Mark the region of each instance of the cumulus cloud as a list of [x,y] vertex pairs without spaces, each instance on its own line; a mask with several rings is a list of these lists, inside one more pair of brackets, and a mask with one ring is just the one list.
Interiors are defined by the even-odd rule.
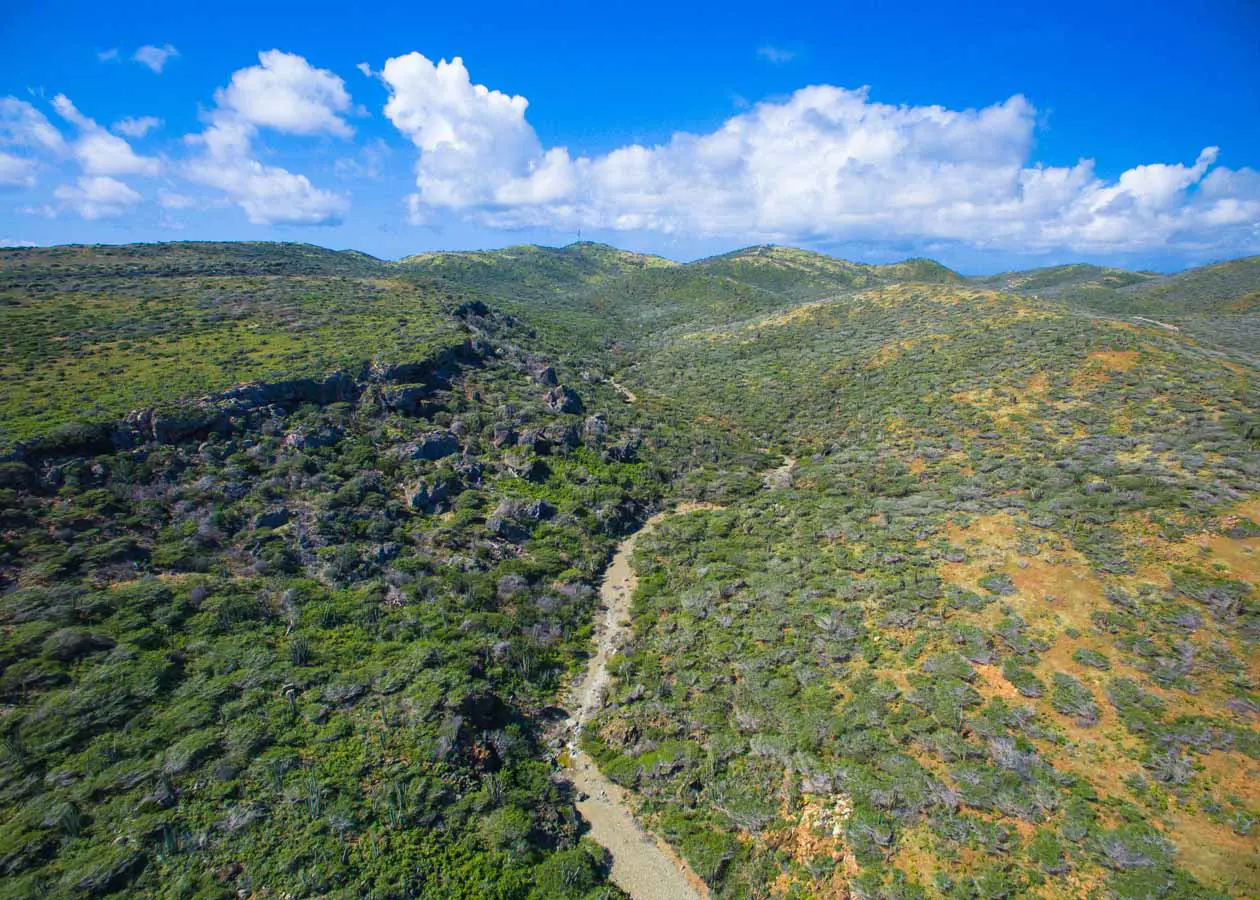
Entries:
[[112,127],[113,131],[131,138],[139,139],[144,137],[153,130],[162,126],[164,120],[153,116],[143,116],[139,117],[126,117],[114,123]]
[[1030,164],[1037,110],[1021,95],[982,109],[953,110],[938,106],[896,106],[871,101],[868,92],[823,85],[804,88],[784,99],[756,104],[708,134],[679,133],[657,146],[628,145],[599,156],[572,156],[565,147],[544,148],[526,117],[527,99],[474,84],[460,58],[435,64],[417,52],[388,60],[380,74],[390,92],[385,115],[417,148],[416,192],[407,199],[412,220],[424,221],[435,208],[453,210],[484,223],[504,227],[593,227],[799,241],[956,241],[996,248],[1061,248],[1099,252],[1259,241],[1260,195],[1256,172],[1215,167],[1216,148],[1206,148],[1194,163],[1138,165],[1111,182],[1098,176],[1092,159],[1057,168]]
[[54,192],[54,197],[63,205],[88,220],[93,220],[118,217],[142,201],[142,196],[124,183],[110,176],[80,176],[74,185],[61,185]]
[[143,46],[136,50],[132,57],[133,61],[137,62],[151,69],[154,73],[161,74],[165,66],[170,59],[179,55],[178,50],[169,43],[161,46],[149,45]]
[[341,116],[351,109],[351,101],[341,79],[330,71],[313,68],[303,57],[274,50],[259,54],[260,65],[236,71],[227,87],[215,92],[216,108],[208,114],[208,125],[202,133],[185,138],[199,153],[183,166],[186,176],[196,183],[219,190],[244,210],[249,221],[256,224],[337,224],[349,204],[342,195],[315,187],[306,176],[256,160],[254,142],[262,127],[283,134],[349,136],[354,132]]
[[78,129],[80,136],[71,146],[71,151],[88,175],[156,175],[160,169],[160,162],[155,158],[137,155],[126,140],[107,131],[90,118],[83,115],[65,95],[59,94],[52,101],[54,108],[61,117]]
[[341,78],[329,71],[314,68],[301,56],[276,50],[259,53],[260,65],[239,70],[233,74],[229,86],[215,92],[215,101],[221,109],[231,112],[238,120],[288,133],[308,135],[326,133],[344,137],[352,136],[354,130],[340,117],[351,109],[351,101]]

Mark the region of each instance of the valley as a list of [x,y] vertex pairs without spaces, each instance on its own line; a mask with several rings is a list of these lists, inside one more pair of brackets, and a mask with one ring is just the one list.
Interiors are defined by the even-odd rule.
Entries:
[[5,343],[0,445],[0,897],[713,898],[900,900],[1250,898],[1260,884],[1260,258],[1241,259],[1167,276],[1080,265],[968,278],[926,259],[871,266],[790,248],[756,247],[686,264],[594,244],[419,255],[391,262],[301,244],[183,244],[0,250],[0,331]]

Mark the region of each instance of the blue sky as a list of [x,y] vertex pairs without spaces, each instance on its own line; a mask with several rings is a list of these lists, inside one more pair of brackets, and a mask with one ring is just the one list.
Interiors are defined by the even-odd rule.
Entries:
[[480,4],[476,6],[217,3],[210,14],[172,3],[5,5],[0,27],[0,241],[11,244],[199,239],[293,239],[393,258],[413,252],[592,239],[685,259],[756,243],[786,243],[874,261],[926,254],[971,273],[1081,259],[1162,270],[1260,251],[1260,9],[1252,0],[1159,3],[1058,2],[1033,13],[1008,3],[872,3],[855,4]]

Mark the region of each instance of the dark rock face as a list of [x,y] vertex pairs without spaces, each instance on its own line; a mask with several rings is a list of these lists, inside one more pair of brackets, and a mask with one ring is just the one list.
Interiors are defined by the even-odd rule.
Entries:
[[528,538],[533,525],[553,518],[557,511],[553,505],[543,500],[524,501],[520,500],[503,500],[487,521],[487,527],[496,535],[513,542],[519,542]]
[[252,525],[254,529],[263,528],[277,528],[286,524],[290,521],[291,513],[289,509],[281,507],[279,508],[260,513],[253,518]]
[[544,434],[554,447],[564,451],[575,449],[581,445],[581,438],[578,430],[575,426],[557,423],[548,426],[545,430]]
[[541,430],[535,429],[531,429],[522,432],[517,440],[517,446],[531,451],[540,455],[546,455],[550,450],[550,443]]
[[402,452],[409,459],[434,461],[458,453],[460,449],[460,442],[456,435],[448,431],[427,433],[413,443],[407,445]]
[[407,499],[408,506],[414,510],[426,513],[430,513],[438,511],[448,499],[459,493],[461,487],[459,483],[453,479],[440,477],[429,481],[421,482],[409,491]]
[[549,471],[545,462],[533,456],[520,454],[510,454],[504,457],[504,465],[511,474],[530,481],[540,481],[546,478]]
[[558,380],[557,375],[553,367],[546,366],[536,371],[534,376],[537,382],[545,386],[553,387],[558,385]]
[[635,440],[628,440],[610,447],[605,451],[604,455],[606,459],[613,462],[626,463],[632,463],[636,461],[638,454],[639,442]]
[[422,386],[405,386],[407,387],[389,388],[381,390],[381,401],[386,408],[411,416],[421,416],[426,414],[428,408],[425,402],[430,395],[429,388]]
[[520,524],[500,516],[494,515],[487,520],[487,528],[493,534],[512,543],[520,543],[529,538],[529,531]]
[[473,487],[481,487],[483,483],[483,477],[485,473],[485,467],[475,459],[469,458],[463,458],[455,462],[453,468],[464,484]]
[[63,628],[48,637],[44,645],[44,655],[59,661],[69,662],[91,653],[109,650],[116,646],[116,642],[108,636],[93,633],[74,628]]
[[299,450],[310,450],[330,446],[341,440],[344,435],[341,429],[326,426],[322,426],[309,432],[303,429],[294,429],[286,434],[283,442],[286,447]]
[[493,427],[490,441],[493,446],[497,448],[507,445],[515,445],[517,437],[515,430],[505,423],[496,423]]
[[566,386],[558,386],[544,394],[544,400],[551,411],[559,413],[572,414],[580,414],[585,410],[581,399],[577,392]]
[[115,423],[70,424],[42,438],[18,444],[0,460],[32,463],[58,457],[94,455],[138,447],[149,442],[172,444],[213,434],[224,434],[242,426],[256,426],[266,419],[278,417],[305,404],[324,406],[339,402],[356,403],[370,384],[392,384],[400,387],[386,390],[383,396],[399,410],[414,415],[426,412],[421,399],[432,395],[433,389],[444,387],[461,367],[476,367],[497,352],[483,341],[472,339],[419,362],[367,368],[361,378],[341,370],[321,379],[311,378],[245,384],[171,408],[139,408]]
[[553,505],[544,500],[521,501],[517,500],[503,500],[496,509],[494,515],[520,521],[537,522],[547,520],[555,516],[557,510]]

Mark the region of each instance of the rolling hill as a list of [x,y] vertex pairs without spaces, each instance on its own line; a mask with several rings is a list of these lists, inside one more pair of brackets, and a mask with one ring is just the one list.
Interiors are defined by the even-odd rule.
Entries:
[[[0,328],[6,347],[0,425],[0,896],[586,898],[624,896],[578,813],[574,758],[590,760],[710,898],[1247,898],[1260,891],[1260,372],[1256,258],[1164,276],[1079,265],[969,279],[926,259],[874,267],[789,248],[759,247],[685,264],[588,244],[418,255],[395,262],[299,245],[193,244],[0,250]],[[634,572],[625,629],[603,659],[605,571],[611,557]],[[589,658],[603,664],[608,685],[572,709]]]

